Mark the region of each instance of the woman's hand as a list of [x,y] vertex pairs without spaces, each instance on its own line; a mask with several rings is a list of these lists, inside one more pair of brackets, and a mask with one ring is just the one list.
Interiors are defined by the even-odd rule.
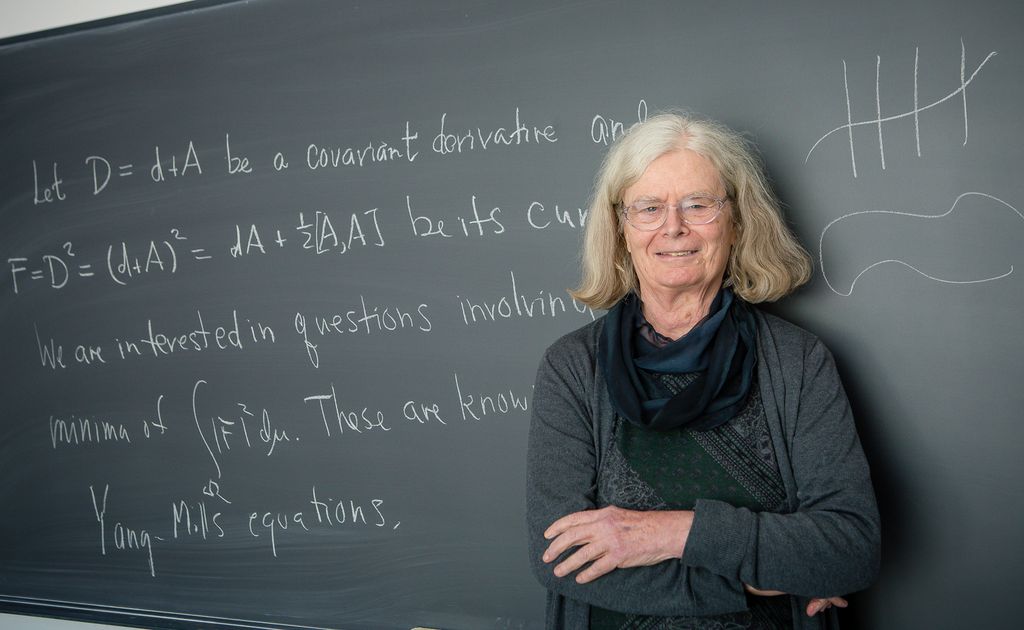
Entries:
[[[575,577],[579,584],[587,583],[618,568],[654,565],[665,560],[681,558],[692,526],[693,511],[637,511],[611,506],[603,508],[572,513],[554,522],[543,534],[551,542],[541,558],[547,563],[552,562],[568,549],[578,547],[575,551],[553,569],[556,577],[563,577],[591,563]],[[833,606],[844,608],[849,604],[843,597],[812,598],[806,609],[806,614],[811,617]],[[744,583],[745,591],[757,596],[776,596],[786,594],[780,591],[758,589]]]
[[[806,609],[807,616],[811,617],[829,608],[834,605],[840,608],[846,608],[849,604],[844,598],[836,596],[827,598],[812,598]],[[759,596],[776,596],[786,594],[780,591],[758,589],[744,583],[744,587],[747,592]]]
[[807,616],[811,617],[835,605],[840,608],[845,608],[849,605],[846,599],[836,596],[827,598],[815,598],[811,600],[807,607],[806,612]]
[[571,547],[578,547],[573,553],[554,568],[554,574],[560,578],[590,563],[575,579],[580,584],[587,583],[617,568],[622,568],[654,565],[665,560],[681,558],[693,521],[693,511],[637,511],[610,506],[603,508],[572,513],[554,522],[544,533],[545,538],[552,541],[542,556],[544,562],[550,563]]

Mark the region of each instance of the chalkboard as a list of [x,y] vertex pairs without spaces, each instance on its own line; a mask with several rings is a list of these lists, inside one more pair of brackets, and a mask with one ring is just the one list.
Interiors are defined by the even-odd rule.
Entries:
[[611,140],[653,111],[681,107],[709,115],[749,135],[761,150],[794,229],[818,263],[812,283],[772,309],[820,335],[837,355],[874,473],[885,533],[883,575],[843,616],[848,628],[1015,628],[1024,521],[1021,356],[1024,123],[1024,46],[1018,33],[1024,10],[1008,2],[640,2],[250,2],[198,6],[0,45],[0,454],[0,609],[156,627],[339,628],[541,628],[544,593],[529,574],[524,531],[524,459],[534,371],[542,350],[557,337],[600,316],[569,298],[592,177]]

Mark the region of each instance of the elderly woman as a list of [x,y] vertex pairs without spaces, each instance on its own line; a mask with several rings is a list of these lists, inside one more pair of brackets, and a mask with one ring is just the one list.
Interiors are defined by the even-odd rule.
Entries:
[[608,315],[558,340],[545,353],[537,375],[529,443],[527,502],[533,571],[548,590],[547,620],[550,628],[833,628],[838,626],[833,605],[846,606],[841,595],[865,588],[875,576],[879,560],[879,519],[869,475],[849,406],[829,351],[812,334],[752,306],[784,297],[810,277],[810,260],[788,230],[754,152],[739,135],[713,122],[663,113],[633,127],[609,152],[599,174],[585,236],[582,285],[573,296]]

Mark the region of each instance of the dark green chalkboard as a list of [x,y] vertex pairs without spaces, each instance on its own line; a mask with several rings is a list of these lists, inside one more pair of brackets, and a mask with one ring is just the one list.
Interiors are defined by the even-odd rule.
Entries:
[[146,626],[318,628],[532,628],[542,626],[544,593],[528,572],[523,515],[524,458],[533,373],[542,350],[560,335],[597,317],[564,293],[576,280],[576,254],[592,177],[609,141],[649,112],[682,106],[716,118],[750,135],[762,151],[795,230],[819,262],[812,284],[773,309],[822,336],[838,356],[875,474],[886,529],[883,576],[843,617],[848,628],[1015,628],[1024,498],[1021,494],[1022,261],[1024,48],[1018,32],[1024,13],[1011,2],[716,2],[253,2],[196,6],[0,45],[0,264],[0,609]]

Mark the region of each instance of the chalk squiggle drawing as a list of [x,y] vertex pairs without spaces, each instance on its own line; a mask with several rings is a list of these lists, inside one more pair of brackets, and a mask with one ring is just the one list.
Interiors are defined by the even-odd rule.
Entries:
[[966,77],[966,53],[964,44],[961,38],[960,86],[937,101],[919,107],[918,98],[918,74],[919,48],[915,48],[914,79],[914,102],[912,110],[894,115],[883,117],[881,112],[880,85],[881,56],[876,56],[876,80],[875,89],[876,119],[853,122],[852,118],[846,61],[843,59],[843,76],[846,101],[847,123],[831,130],[818,139],[807,153],[805,164],[809,161],[811,155],[825,139],[840,131],[847,130],[853,176],[857,178],[857,170],[853,137],[853,127],[872,125],[877,126],[881,168],[885,171],[885,155],[882,128],[883,123],[910,117],[914,119],[917,156],[921,157],[919,117],[920,113],[933,108],[959,95],[963,98],[964,138],[963,144],[967,145],[968,131],[967,87],[972,82],[981,70],[997,52],[992,50],[970,75]]
[[1014,273],[1014,266],[1010,265],[1009,270],[1002,274],[990,277],[967,280],[954,280],[938,277],[922,270],[903,260],[897,259],[889,259],[878,261],[869,265],[856,274],[847,292],[842,292],[833,285],[826,270],[824,262],[824,241],[827,231],[838,223],[856,216],[870,214],[879,214],[894,215],[925,219],[939,219],[950,215],[962,199],[972,196],[982,197],[999,203],[1012,211],[1024,221],[1024,213],[1005,201],[994,196],[980,192],[966,192],[959,195],[948,210],[940,214],[934,215],[888,210],[871,210],[849,213],[833,220],[823,229],[819,241],[819,267],[826,283],[830,290],[840,296],[849,297],[860,278],[869,271],[882,265],[893,263],[906,267],[928,279],[947,284],[973,284],[989,282],[1005,278]]

